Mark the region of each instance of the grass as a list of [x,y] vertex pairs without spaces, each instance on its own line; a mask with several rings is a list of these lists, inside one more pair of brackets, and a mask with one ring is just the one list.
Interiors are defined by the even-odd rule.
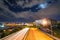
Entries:
[[60,37],[60,29],[56,28],[53,29],[53,30],[55,34],[54,36],[58,37],[59,39]]

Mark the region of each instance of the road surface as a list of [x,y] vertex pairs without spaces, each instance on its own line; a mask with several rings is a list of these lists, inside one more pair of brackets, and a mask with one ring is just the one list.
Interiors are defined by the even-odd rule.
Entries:
[[27,34],[23,40],[52,40],[54,39],[50,37],[46,34],[36,28],[30,28],[29,32]]
[[9,36],[5,38],[1,39],[2,40],[55,40],[43,32],[39,30],[36,28],[26,28],[22,30]]

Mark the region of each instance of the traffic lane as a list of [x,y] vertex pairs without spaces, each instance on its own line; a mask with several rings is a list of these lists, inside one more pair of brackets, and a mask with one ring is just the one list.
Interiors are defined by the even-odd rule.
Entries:
[[35,37],[33,31],[30,29],[26,35],[23,40],[35,40]]
[[30,29],[27,35],[24,39],[25,40],[55,40],[43,32],[39,30],[36,28],[30,28]]
[[13,35],[8,37],[8,38],[2,40],[15,40],[20,36],[21,36],[19,40],[22,40],[24,36],[29,29],[30,28],[25,28],[15,34],[13,34]]

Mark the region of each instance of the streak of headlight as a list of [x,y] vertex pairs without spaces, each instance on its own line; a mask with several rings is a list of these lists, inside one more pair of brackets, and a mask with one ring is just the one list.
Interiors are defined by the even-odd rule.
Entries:
[[[8,40],[13,40],[11,39],[16,38],[14,40],[18,38],[18,37],[23,35],[21,35],[22,33],[25,34],[29,29],[30,28],[25,28],[23,29],[17,33],[13,36],[6,39],[6,40],[10,39]],[[21,37],[21,39],[22,39],[22,38]]]
[[30,28],[27,28],[21,32],[19,36],[16,36],[17,37],[13,40],[17,40],[18,38],[19,37],[20,37],[20,40],[22,40],[25,35],[29,29]]

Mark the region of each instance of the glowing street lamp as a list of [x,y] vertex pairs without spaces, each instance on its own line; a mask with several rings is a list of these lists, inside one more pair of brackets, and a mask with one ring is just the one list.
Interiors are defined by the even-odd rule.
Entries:
[[42,23],[40,23],[44,26],[46,26],[48,24],[47,20],[42,20]]
[[42,24],[44,26],[46,26],[51,25],[51,21],[47,19],[42,19],[41,25]]

